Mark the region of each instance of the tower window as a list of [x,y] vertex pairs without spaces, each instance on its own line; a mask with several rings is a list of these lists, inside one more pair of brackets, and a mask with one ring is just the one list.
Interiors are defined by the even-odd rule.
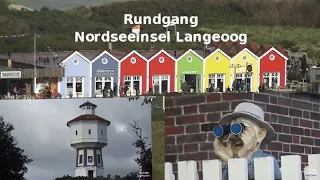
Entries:
[[83,155],[79,155],[79,164],[82,164],[83,162]]
[[101,135],[103,135],[103,130],[101,130]]
[[91,134],[91,129],[89,129],[88,132],[88,134]]
[[101,163],[101,155],[99,154],[97,154],[97,163]]
[[77,131],[75,131],[75,135],[78,135]]

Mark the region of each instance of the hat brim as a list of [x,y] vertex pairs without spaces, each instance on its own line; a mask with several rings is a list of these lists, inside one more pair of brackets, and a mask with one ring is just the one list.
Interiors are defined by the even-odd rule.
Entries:
[[266,122],[262,119],[258,119],[258,118],[248,113],[244,112],[233,112],[235,113],[230,113],[225,115],[221,117],[219,121],[219,125],[225,124],[229,124],[234,120],[239,117],[243,117],[249,119],[254,122],[262,128],[266,129],[267,131],[266,137],[264,139],[261,143],[262,144],[266,144],[272,141],[276,137],[276,133],[274,129],[270,124]]

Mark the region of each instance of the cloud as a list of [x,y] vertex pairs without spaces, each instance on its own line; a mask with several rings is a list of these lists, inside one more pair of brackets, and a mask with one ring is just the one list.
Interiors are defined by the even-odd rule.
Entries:
[[[4,100],[0,101],[0,115],[3,116],[4,120],[13,124],[15,128],[13,135],[17,137],[18,144],[33,161],[32,163],[27,166],[29,170],[25,177],[28,179],[33,180],[54,179],[66,175],[74,176],[76,150],[70,146],[70,133],[66,123],[82,113],[78,106],[88,100],[87,99],[61,99],[62,100]],[[123,98],[102,99],[96,98],[94,99],[88,99],[91,102],[97,105],[96,114],[112,122],[108,128],[108,144],[103,150],[103,155],[105,174],[120,175],[125,175],[130,172],[135,170],[139,170],[137,165],[133,159],[137,157],[136,153],[137,149],[131,145],[136,138],[130,125],[135,119],[143,130],[143,134],[148,137],[148,143],[151,143],[151,105],[141,106],[141,100],[128,102],[128,100]]]

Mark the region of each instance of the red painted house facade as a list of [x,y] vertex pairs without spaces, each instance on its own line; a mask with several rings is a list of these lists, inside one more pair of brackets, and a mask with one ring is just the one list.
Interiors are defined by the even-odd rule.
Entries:
[[152,92],[156,93],[173,92],[175,91],[176,71],[176,65],[175,58],[165,51],[161,50],[158,52],[149,59],[148,70],[149,68],[149,89]]
[[140,91],[140,94],[146,94],[147,90],[147,71],[148,73],[147,64],[147,59],[137,52],[133,50],[133,51],[128,54],[120,60],[119,73],[120,71],[120,83],[129,87],[129,92],[128,90],[127,95],[136,95],[137,89]]
[[260,81],[261,83],[265,83],[267,87],[273,88],[276,87],[285,87],[286,85],[286,80],[287,62],[288,58],[283,54],[281,53],[276,49],[272,47],[262,55],[260,57]]

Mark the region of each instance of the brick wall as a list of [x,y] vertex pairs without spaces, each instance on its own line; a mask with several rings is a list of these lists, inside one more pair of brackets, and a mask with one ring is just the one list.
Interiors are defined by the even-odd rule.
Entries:
[[[258,105],[266,112],[265,119],[273,126],[277,133],[277,139],[269,144],[262,147],[265,152],[273,154],[278,160],[282,155],[297,154],[302,155],[303,169],[307,162],[307,154],[314,153],[320,153],[320,129],[319,125],[320,119],[320,100],[319,96],[312,96],[308,94],[278,93],[269,94],[255,93],[227,93],[219,94],[195,94],[170,96],[166,98],[165,104],[166,108],[165,113],[165,162],[174,162],[188,160],[195,160],[199,161],[203,160],[216,159],[213,149],[213,142],[214,138],[212,130],[221,116],[232,111],[240,102],[252,102]],[[201,167],[198,163],[199,174],[201,178]],[[173,170],[177,171],[176,163]]]

